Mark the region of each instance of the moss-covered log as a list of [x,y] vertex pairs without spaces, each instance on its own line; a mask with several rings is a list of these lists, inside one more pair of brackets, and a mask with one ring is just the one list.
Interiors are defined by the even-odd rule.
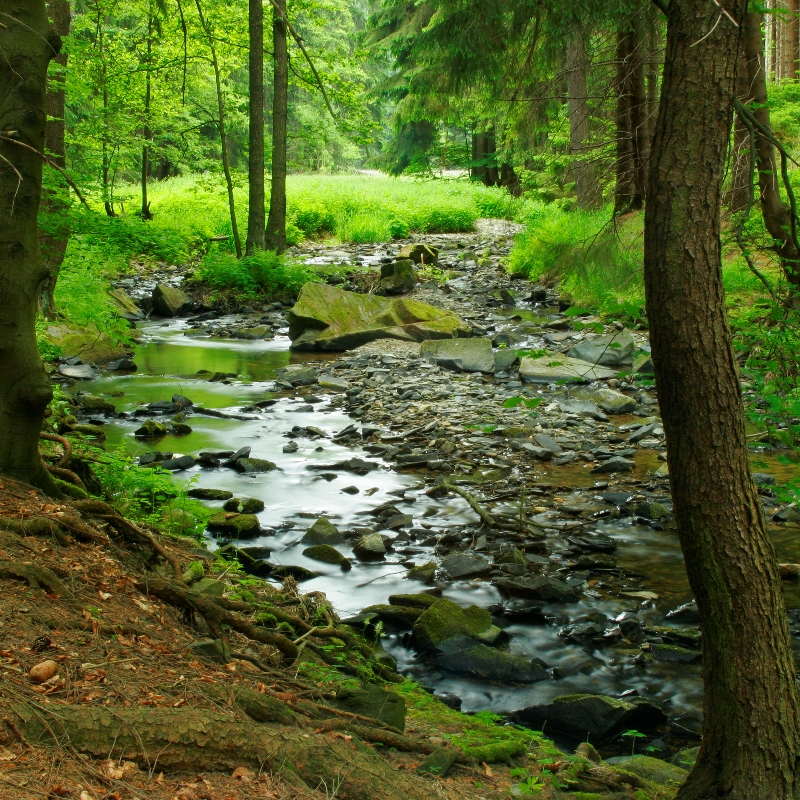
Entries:
[[429,800],[434,794],[430,783],[411,775],[404,775],[376,754],[354,746],[352,742],[320,734],[305,734],[296,728],[239,722],[231,717],[201,709],[181,708],[117,708],[59,705],[46,712],[30,705],[18,705],[13,708],[17,727],[31,745],[69,745],[77,751],[98,758],[118,758],[135,761],[144,767],[157,769],[171,772],[230,771],[241,766],[276,772],[294,771],[310,788],[340,787],[336,796],[345,800]]

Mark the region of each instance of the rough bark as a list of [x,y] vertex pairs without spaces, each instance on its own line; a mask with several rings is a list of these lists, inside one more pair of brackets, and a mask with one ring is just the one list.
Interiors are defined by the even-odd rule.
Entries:
[[[750,196],[750,168],[751,164],[750,131],[741,118],[737,115],[734,121],[733,144],[733,151],[731,155],[731,178],[727,201],[729,213],[733,214],[743,211],[747,206]],[[745,103],[749,95],[750,88],[747,65],[744,47],[742,47],[737,62],[737,96]]]
[[663,88],[649,175],[649,200],[645,214],[645,283],[653,358],[666,437],[674,511],[689,580],[697,602],[703,633],[704,716],[702,744],[695,767],[678,794],[679,800],[786,800],[797,797],[797,770],[800,753],[799,707],[788,628],[775,555],[750,470],[737,370],[726,312],[721,272],[720,215],[721,193],[736,87],[736,67],[746,0],[732,0],[724,7],[740,24],[739,28],[722,20],[710,34],[720,13],[717,6],[685,0],[670,0]]
[[581,29],[569,38],[567,45],[567,71],[568,109],[570,132],[570,153],[576,157],[573,163],[573,171],[576,187],[577,206],[583,209],[596,209],[602,204],[602,195],[594,164],[586,156],[586,149],[590,133],[587,76],[588,61],[585,48],[585,34]]
[[[795,286],[800,286],[800,255],[795,248],[790,235],[790,211],[781,198],[779,189],[780,181],[780,172],[776,163],[775,150],[769,138],[757,130],[755,138],[756,163],[761,211],[765,227],[775,242],[775,250],[779,256],[784,273],[788,281]],[[747,90],[746,103],[751,105],[753,114],[760,126],[771,133],[764,59],[764,44],[761,27],[762,15],[752,12],[746,15],[744,26],[744,50],[747,74]]]
[[645,79],[646,42],[641,14],[636,14],[632,19],[630,61],[628,77],[629,84],[631,145],[633,168],[633,193],[631,201],[631,208],[636,211],[643,207],[646,197],[646,179],[650,145],[647,115],[647,97]]
[[[51,69],[46,92],[46,109],[47,113],[45,151],[61,168],[66,167],[65,150],[65,98],[64,89],[67,52],[60,52],[52,59],[58,66]],[[55,318],[54,292],[59,272],[64,259],[68,242],[68,231],[65,225],[58,225],[50,232],[39,231],[39,244],[50,274],[40,290],[39,305],[42,312],[49,320]],[[71,23],[71,10],[69,0],[50,0],[48,5],[55,32],[60,37],[68,36]],[[63,214],[67,209],[59,193],[44,191],[41,200],[41,212],[46,213]]]
[[249,143],[248,176],[249,198],[246,254],[251,254],[257,249],[265,249],[265,192],[264,117],[264,58],[263,35],[263,11],[262,0],[249,0]]
[[[0,320],[0,472],[51,492],[56,490],[39,456],[38,445],[45,410],[52,396],[50,382],[39,355],[35,333],[35,318],[39,293],[49,274],[37,240],[37,222],[42,186],[42,160],[36,153],[4,140],[0,145],[0,306],[3,310]],[[3,21],[0,31],[0,87],[0,130],[16,132],[17,139],[40,153],[45,145],[45,96],[48,62],[60,50],[60,39],[48,22],[44,0],[23,4],[1,0],[0,5]]]
[[19,732],[32,744],[61,745],[67,743],[77,751],[94,757],[133,760],[145,767],[171,772],[230,771],[242,766],[275,772],[294,773],[311,789],[341,785],[335,796],[352,800],[430,800],[431,784],[416,776],[404,774],[376,754],[355,749],[350,742],[329,736],[302,733],[295,728],[238,721],[230,716],[200,709],[93,707],[60,704],[52,707],[51,713],[26,705],[14,705],[13,712]]
[[271,185],[269,214],[266,228],[265,243],[266,248],[280,253],[286,249],[286,221],[287,131],[288,103],[288,57],[286,15],[286,0],[277,0],[276,5],[273,9],[273,31],[274,75],[273,94]]

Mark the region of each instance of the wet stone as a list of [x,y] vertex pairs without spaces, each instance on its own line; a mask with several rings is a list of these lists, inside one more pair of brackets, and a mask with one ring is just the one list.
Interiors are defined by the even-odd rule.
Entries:
[[326,517],[319,517],[314,523],[306,532],[301,540],[302,543],[314,545],[332,545],[344,543],[344,537],[335,525],[333,525]]
[[449,672],[492,680],[519,683],[531,683],[549,678],[547,671],[539,662],[527,660],[523,657],[508,654],[483,644],[479,644],[466,649],[442,655],[437,658],[436,663],[442,669]]
[[614,456],[594,467],[591,472],[595,474],[608,474],[618,472],[628,472],[634,470],[636,465],[634,461],[618,456]]
[[261,534],[261,530],[258,518],[250,514],[233,514],[222,511],[210,516],[207,525],[209,530],[216,533],[220,533],[231,538],[252,538]]
[[187,493],[189,496],[197,499],[218,501],[223,500],[227,500],[233,497],[233,493],[229,491],[206,488],[196,488],[198,487],[190,489]]
[[442,571],[452,580],[458,580],[487,575],[492,569],[490,564],[483,558],[477,555],[468,553],[457,553],[446,556],[442,561],[441,566]]
[[149,439],[160,438],[166,435],[167,431],[166,425],[152,420],[146,420],[133,434],[138,438],[147,438]]
[[300,582],[308,580],[318,577],[318,574],[304,567],[296,565],[282,565],[275,568],[272,572],[271,577],[279,579],[289,576]]
[[235,463],[234,468],[238,471],[244,473],[264,473],[276,469],[276,465],[272,462],[264,459],[254,458],[239,458]]
[[231,498],[224,503],[223,508],[226,511],[232,511],[240,513],[253,514],[258,513],[264,510],[265,505],[262,500],[254,498]]
[[351,564],[349,560],[335,548],[328,544],[320,544],[304,549],[303,554],[305,557],[325,563],[337,565],[349,571]]
[[382,560],[386,554],[386,549],[383,538],[377,533],[372,533],[361,536],[353,546],[353,552],[361,561],[373,561]]

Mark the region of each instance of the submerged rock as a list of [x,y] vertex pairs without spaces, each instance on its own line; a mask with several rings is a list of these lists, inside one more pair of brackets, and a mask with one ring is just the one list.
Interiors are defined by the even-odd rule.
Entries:
[[469,335],[471,330],[465,322],[450,312],[410,299],[392,299],[352,293],[324,284],[307,282],[302,289],[296,305],[288,312],[292,349],[341,351],[354,348],[375,340],[385,338],[412,341],[421,341],[429,339],[446,339]]
[[536,730],[543,730],[575,740],[599,743],[606,741],[623,730],[634,729],[641,732],[647,732],[666,723],[667,719],[662,709],[654,704],[643,700],[631,701],[618,699],[602,695],[579,694],[555,698],[550,704],[529,707],[509,715],[513,721]]

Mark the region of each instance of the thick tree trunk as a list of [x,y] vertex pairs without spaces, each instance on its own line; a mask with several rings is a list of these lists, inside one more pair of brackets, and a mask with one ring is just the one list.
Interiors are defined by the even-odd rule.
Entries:
[[286,4],[285,0],[277,0],[277,7],[273,11],[273,35],[274,69],[272,149],[270,206],[266,229],[265,244],[266,248],[280,253],[286,249],[286,222],[287,202],[286,193],[287,159],[288,77],[288,49],[287,45]]
[[265,187],[264,120],[264,58],[263,35],[263,11],[262,0],[249,0],[249,148],[248,171],[249,202],[246,253],[251,254],[257,249],[265,249]]
[[[46,110],[47,114],[45,152],[62,168],[66,166],[65,153],[65,98],[64,89],[67,52],[60,52],[52,59],[58,66],[48,78],[46,97]],[[54,224],[47,233],[40,230],[39,235],[40,248],[47,265],[49,274],[40,291],[39,306],[46,319],[54,319],[56,315],[54,293],[58,277],[66,252],[69,232],[66,224]],[[71,21],[71,10],[69,0],[51,0],[48,4],[54,30],[59,37],[66,37],[69,33]],[[63,216],[69,207],[58,192],[48,191],[43,193],[41,200],[41,213]]]
[[720,216],[721,190],[735,95],[737,59],[747,0],[729,0],[724,7],[740,24],[739,28],[724,20],[715,26],[720,11],[715,5],[683,0],[670,0],[665,64],[660,109],[651,158],[648,201],[645,218],[645,283],[653,358],[667,445],[674,511],[689,580],[697,602],[703,636],[704,717],[702,742],[696,766],[677,795],[680,800],[787,800],[798,797],[797,770],[800,754],[799,705],[787,621],[775,556],[750,470],[738,376],[726,311],[721,272]]
[[[790,210],[782,201],[779,190],[780,180],[780,171],[777,165],[774,148],[769,138],[756,131],[755,142],[756,160],[761,210],[765,227],[775,242],[775,249],[779,256],[784,273],[788,281],[795,286],[800,286],[800,257],[790,237]],[[748,93],[744,103],[752,105],[752,113],[762,127],[771,132],[765,71],[763,67],[764,55],[764,45],[761,28],[762,15],[752,12],[747,14],[744,26],[744,53],[746,64]]]
[[212,57],[212,63],[215,80],[218,114],[217,124],[220,137],[221,157],[227,189],[233,240],[237,257],[241,258],[242,250],[236,215],[232,176],[231,172],[225,123],[225,109],[217,51],[214,38],[205,18],[200,0],[195,0],[196,6],[200,20]]
[[[0,473],[50,491],[53,485],[39,455],[38,444],[45,410],[52,396],[51,386],[38,352],[35,331],[37,300],[42,284],[48,279],[48,271],[40,252],[37,236],[37,222],[42,186],[42,160],[31,151],[7,141],[0,143],[0,316]],[[23,3],[0,0],[3,23],[0,27],[0,87],[0,130],[17,132],[18,140],[40,153],[44,149],[46,124],[45,99],[48,62],[60,50],[60,40],[48,21],[44,0]]]
[[590,133],[587,81],[587,73],[588,61],[585,48],[585,33],[581,30],[570,37],[567,44],[567,71],[568,109],[570,132],[570,153],[576,157],[573,163],[573,171],[576,187],[577,204],[580,209],[597,209],[602,204],[602,195],[594,164],[586,156],[586,149]]

